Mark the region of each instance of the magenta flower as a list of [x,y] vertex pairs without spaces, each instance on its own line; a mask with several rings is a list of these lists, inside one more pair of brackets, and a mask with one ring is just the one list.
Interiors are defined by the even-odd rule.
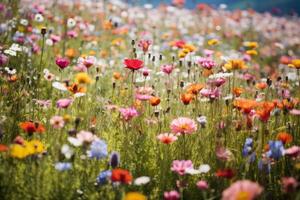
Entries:
[[56,63],[60,69],[64,69],[64,68],[68,67],[68,66],[70,63],[69,59],[65,58],[56,58]]
[[164,192],[164,200],[179,200],[180,198],[180,194],[175,190],[171,191],[167,192],[169,191]]
[[170,75],[174,69],[174,66],[172,65],[162,65],[161,67],[161,71],[168,75]]
[[136,109],[132,107],[133,108],[120,108],[119,110],[122,116],[122,117],[125,121],[129,121],[133,118],[139,115],[138,114],[138,113]]
[[193,120],[189,118],[184,117],[180,117],[178,118],[173,120],[171,123],[170,127],[172,132],[176,134],[191,134],[197,130],[197,125],[194,120]]
[[191,160],[174,160],[172,164],[171,170],[181,176],[185,174],[186,170],[189,169],[193,168],[193,164]]
[[230,200],[243,199],[252,200],[254,199],[262,193],[263,189],[259,184],[248,180],[241,180],[232,184],[229,188],[225,189],[222,193],[222,200]]
[[285,193],[287,193],[295,191],[299,184],[297,180],[293,177],[284,177],[281,179],[282,189]]
[[285,149],[285,155],[296,158],[299,157],[300,157],[300,148],[299,146],[295,146],[295,145],[289,148]]
[[209,70],[216,66],[216,63],[210,58],[199,58],[197,62],[197,63],[203,67],[204,68]]
[[63,98],[65,99],[60,99],[56,102],[56,106],[59,108],[68,108],[68,106],[74,101],[72,99],[68,98]]
[[218,87],[222,86],[226,81],[226,79],[222,77],[214,79],[210,79],[208,82],[208,83],[213,86]]
[[8,57],[6,55],[2,54],[0,54],[0,66],[4,66],[8,61]]

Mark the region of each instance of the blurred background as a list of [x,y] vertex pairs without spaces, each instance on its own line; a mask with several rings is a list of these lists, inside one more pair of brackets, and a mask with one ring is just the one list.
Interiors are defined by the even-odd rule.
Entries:
[[[300,10],[300,0],[186,0],[185,3],[185,7],[193,9],[197,4],[202,3],[206,3],[212,6],[213,7],[217,7],[221,4],[226,4],[228,7],[228,9],[246,9],[251,8],[257,11],[262,12],[266,12],[264,11],[270,12],[276,15],[293,15],[298,14],[299,16]],[[171,4],[172,0],[162,0],[164,1],[156,0],[127,0],[127,2],[132,3],[139,3],[143,4],[150,3],[156,6],[163,3],[167,4]]]

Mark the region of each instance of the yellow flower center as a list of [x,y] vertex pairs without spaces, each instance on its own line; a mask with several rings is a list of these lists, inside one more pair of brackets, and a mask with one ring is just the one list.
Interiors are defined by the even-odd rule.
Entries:
[[242,191],[240,192],[239,192],[236,198],[236,200],[249,200],[250,198],[250,196],[248,192]]

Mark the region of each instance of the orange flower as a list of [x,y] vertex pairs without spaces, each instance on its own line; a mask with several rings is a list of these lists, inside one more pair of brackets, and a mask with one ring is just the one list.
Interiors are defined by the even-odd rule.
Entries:
[[246,114],[247,114],[259,104],[254,100],[246,99],[235,99],[233,103],[234,107],[235,107],[240,110],[241,110]]
[[203,69],[202,74],[204,77],[207,77],[213,74],[213,71],[208,69]]
[[268,86],[267,83],[263,82],[259,83],[257,83],[256,86],[257,89],[259,89],[263,90],[264,89]]
[[288,134],[290,133],[283,132],[281,132],[277,134],[277,139],[283,142],[283,144],[289,143],[293,141],[293,139],[292,135]]
[[45,128],[41,123],[28,121],[26,122],[21,122],[19,125],[22,130],[30,134],[35,133],[33,132],[42,133],[45,131]]
[[70,48],[66,50],[65,55],[66,56],[70,59],[74,59],[72,58],[76,57],[77,53],[75,49],[74,48]]
[[259,119],[264,122],[267,122],[270,116],[271,111],[274,109],[275,105],[273,102],[261,102],[259,105],[257,111],[256,109],[256,113]]
[[121,75],[119,72],[114,72],[113,74],[113,78],[116,80],[120,80],[122,76]]
[[237,87],[233,89],[233,94],[237,97],[239,97],[244,91],[244,89],[242,88]]
[[74,94],[79,93],[85,93],[86,92],[86,88],[82,87],[81,87],[76,83],[72,84],[72,85],[68,87],[68,90]]
[[193,95],[189,93],[185,93],[183,94],[182,94],[180,98],[184,105],[188,105],[192,100],[193,99]]
[[125,184],[130,184],[132,181],[132,176],[129,171],[122,169],[113,169],[112,172],[111,178],[112,182],[117,182]]
[[0,152],[4,152],[8,151],[9,148],[5,145],[4,144],[0,144]]
[[188,93],[192,94],[197,95],[200,91],[201,90],[203,89],[205,85],[204,84],[197,83],[189,85],[187,89],[187,93]]
[[161,101],[159,97],[156,97],[154,96],[150,98],[149,101],[152,106],[156,106],[160,104]]

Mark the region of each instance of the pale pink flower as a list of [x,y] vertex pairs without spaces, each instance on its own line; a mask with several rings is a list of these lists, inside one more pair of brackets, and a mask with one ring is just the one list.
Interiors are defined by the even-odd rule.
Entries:
[[88,68],[95,64],[96,62],[96,57],[92,56],[86,56],[88,57],[83,58],[85,57],[81,57],[78,59],[78,63],[81,64],[82,64]]
[[197,125],[194,120],[193,120],[189,118],[184,117],[180,117],[178,118],[173,120],[171,123],[170,127],[172,132],[176,134],[191,134],[197,130]]
[[199,180],[201,181],[198,181],[196,185],[197,185],[198,189],[203,190],[207,190],[209,187],[207,182],[203,180]]
[[233,156],[232,152],[229,150],[223,147],[217,147],[216,150],[216,155],[219,160],[226,161],[232,160]]
[[63,117],[59,116],[53,116],[50,120],[50,125],[51,123],[52,127],[56,129],[63,128],[65,124]]
[[71,30],[67,32],[67,35],[71,38],[75,38],[79,35],[78,34],[76,31],[72,30]]
[[38,105],[45,109],[49,108],[51,105],[51,101],[49,100],[42,100],[32,99],[35,101],[36,105]]
[[295,145],[289,148],[285,149],[285,155],[287,155],[291,157],[296,157],[300,156],[300,148],[299,146],[295,146]]
[[50,37],[50,39],[54,42],[52,43],[56,43],[59,42],[61,39],[62,38],[58,35],[51,34]]
[[174,69],[174,66],[172,65],[162,65],[161,67],[161,71],[168,75],[170,75]]
[[145,54],[147,52],[149,48],[152,43],[150,40],[140,40],[138,44],[138,48],[139,46]]
[[290,114],[295,115],[300,115],[300,110],[296,109],[292,109],[290,112]]
[[176,136],[171,133],[161,133],[163,134],[159,134],[157,137],[158,140],[161,140],[159,141],[165,144],[170,144],[174,142],[178,139],[177,136]]
[[133,118],[139,115],[138,114],[138,113],[136,109],[132,107],[130,108],[120,108],[119,110],[122,116],[122,117],[125,121],[129,121]]
[[180,194],[175,190],[171,191],[167,192],[169,191],[164,192],[164,200],[179,200],[180,198]]
[[87,67],[84,65],[80,63],[81,64],[77,64],[77,65],[73,67],[74,71],[85,72],[87,71]]
[[216,63],[210,58],[202,58],[202,57],[198,59],[197,62],[197,63],[203,67],[204,68],[209,70],[216,66]]
[[254,199],[262,193],[263,189],[258,183],[247,180],[241,180],[234,183],[229,187],[222,192],[222,200],[230,200],[243,199],[252,200]]
[[152,96],[152,94],[154,91],[152,87],[140,87],[136,89],[135,94],[135,98],[139,100],[149,100]]
[[94,141],[96,138],[97,140],[97,136],[96,136],[92,133],[91,132],[82,130],[83,131],[81,131],[76,135],[77,139],[83,143],[83,142],[90,143]]
[[56,106],[59,108],[66,108],[74,101],[72,99],[68,98],[63,98],[65,99],[60,99],[56,102]]
[[295,190],[298,186],[299,184],[297,180],[293,177],[284,177],[281,179],[282,189],[285,193],[287,193],[295,191]]
[[201,95],[207,98],[214,99],[216,99],[220,97],[221,95],[221,91],[218,89],[220,88],[208,89],[205,88],[201,90],[200,93]]
[[175,172],[179,175],[184,175],[187,169],[193,168],[193,164],[191,160],[174,160],[172,164],[171,170]]
[[212,50],[204,49],[204,51],[203,52],[206,57],[211,57],[214,53],[214,51]]

